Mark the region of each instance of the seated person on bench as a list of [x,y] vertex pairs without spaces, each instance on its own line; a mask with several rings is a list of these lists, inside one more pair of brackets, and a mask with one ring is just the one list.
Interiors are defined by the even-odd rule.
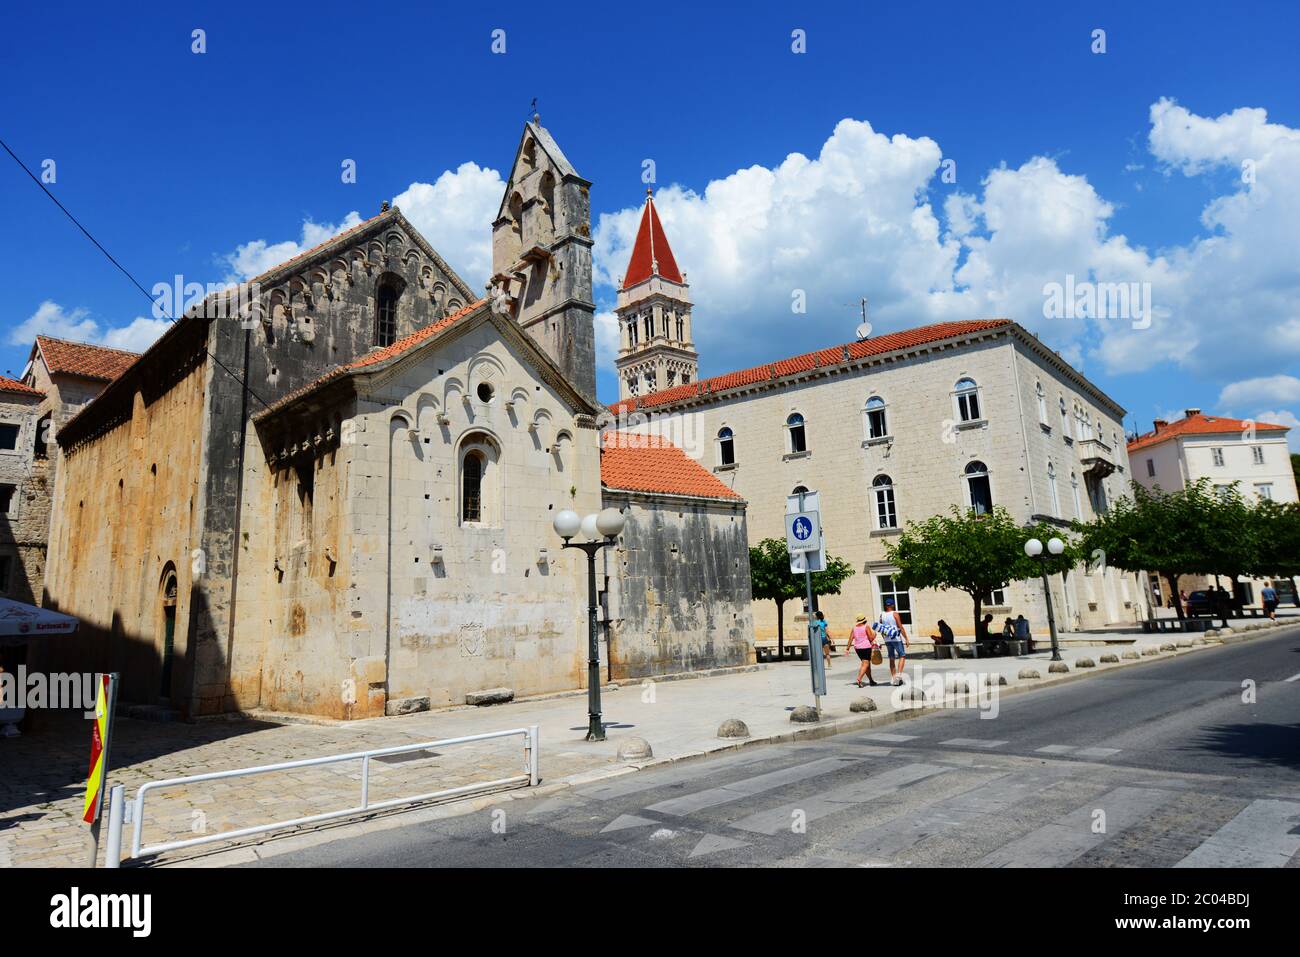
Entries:
[[1034,641],[1027,621],[1023,615],[1019,615],[1014,623],[1014,639],[1026,642],[1026,651],[1031,654],[1034,650]]
[[951,628],[943,619],[938,620],[939,635],[929,635],[936,645],[952,645],[956,642]]

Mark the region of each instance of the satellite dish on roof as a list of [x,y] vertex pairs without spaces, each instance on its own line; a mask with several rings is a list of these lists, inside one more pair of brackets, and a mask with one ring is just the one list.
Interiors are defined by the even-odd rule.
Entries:
[[856,336],[858,340],[862,340],[867,339],[870,335],[872,330],[872,326],[867,320],[867,297],[861,297],[861,308],[862,322],[856,327]]

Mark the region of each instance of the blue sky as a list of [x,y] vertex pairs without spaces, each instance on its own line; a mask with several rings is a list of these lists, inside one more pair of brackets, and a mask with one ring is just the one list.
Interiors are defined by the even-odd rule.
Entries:
[[[1129,410],[1137,425],[1187,406],[1293,422],[1300,406],[1300,70],[1293,48],[1300,22],[1296,4],[1024,3],[998,4],[748,4],[723,12],[700,4],[424,5],[316,3],[297,11],[273,4],[138,4],[94,10],[56,3],[7,12],[0,36],[0,136],[35,170],[54,160],[54,192],[147,288],[175,276],[213,283],[270,265],[393,197],[475,289],[483,285],[489,224],[531,100],[574,164],[591,181],[602,341],[601,398],[613,400],[608,313],[644,191],[643,160],[654,160],[660,212],[696,300],[695,327],[705,375],[852,339],[859,295],[869,297],[876,332],[950,318],[1008,315],[1035,330]],[[148,303],[3,154],[0,158],[1,261],[5,262],[0,369],[19,374],[36,331],[139,347],[158,331]],[[1150,283],[1151,328],[1122,319],[1045,318],[1044,283],[1078,281]],[[342,160],[356,160],[357,183],[341,182]],[[191,52],[193,29],[206,30],[206,53]],[[791,314],[792,291],[806,294],[807,314]],[[491,52],[492,30],[505,29],[506,53]],[[806,30],[806,53],[791,51],[794,29]],[[1105,30],[1105,53],[1093,52],[1095,30]]]

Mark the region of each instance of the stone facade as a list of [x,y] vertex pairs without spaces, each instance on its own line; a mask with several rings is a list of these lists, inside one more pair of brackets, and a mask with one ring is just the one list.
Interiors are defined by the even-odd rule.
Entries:
[[581,177],[536,117],[525,127],[493,230],[493,272],[491,293],[559,367],[570,382],[593,402],[596,397],[594,327],[595,306],[592,287],[590,208],[590,182]]
[[745,503],[667,494],[642,493],[605,488],[603,505],[622,509],[628,521],[613,553],[605,552],[614,570],[609,576],[608,625],[608,654],[613,679],[633,678],[740,665],[753,661],[753,635]]
[[[494,260],[506,264],[480,302],[395,208],[192,310],[103,393],[57,432],[61,455],[50,538],[49,603],[83,621],[78,638],[48,645],[49,670],[121,670],[123,701],[169,704],[186,717],[257,708],[356,718],[462,703],[484,687],[508,686],[520,695],[574,688],[585,681],[587,575],[582,555],[563,549],[550,524],[557,510],[597,511],[602,499],[594,367],[588,190],[543,127],[528,123],[494,233]],[[747,575],[728,612],[717,604],[663,665],[712,666],[710,646],[729,662],[746,629]],[[642,651],[630,625],[618,638],[641,668],[660,666],[653,653]],[[709,572],[688,579],[738,589],[741,580]],[[732,504],[725,524],[743,523],[743,504]],[[639,530],[658,526],[648,514],[632,523]]]
[[[906,522],[972,504],[972,481],[986,477],[993,504],[1004,506],[1020,522],[1086,520],[1124,491],[1129,477],[1127,455],[1119,441],[1123,410],[1016,323],[943,324],[839,346],[612,407],[617,414],[649,417],[638,429],[675,429],[701,461],[748,501],[749,544],[784,535],[785,498],[800,487],[820,492],[823,528],[829,554],[849,560],[856,572],[839,595],[818,599],[834,634],[846,632],[857,613],[877,613],[888,596],[909,607],[913,633],[925,638],[943,617],[959,636],[974,633],[972,602],[962,592],[896,592],[885,548]],[[1082,568],[1052,585],[1059,626],[1067,630],[1138,620],[1146,614],[1136,576]],[[1010,584],[986,609],[998,618],[1024,613],[1037,634],[1046,635],[1046,608],[1039,582]],[[758,638],[776,637],[775,604],[760,601],[753,607]],[[964,381],[973,383],[978,409],[968,422],[962,415]],[[1068,435],[1052,412],[1066,402]],[[785,633],[805,619],[797,610]],[[1039,415],[1038,387],[1042,386],[1045,414]]]
[[46,559],[46,533],[48,528],[50,499],[49,492],[50,463],[47,457],[38,454],[37,447],[44,453],[40,425],[45,395],[16,381],[0,377],[0,595],[30,604],[40,605]]

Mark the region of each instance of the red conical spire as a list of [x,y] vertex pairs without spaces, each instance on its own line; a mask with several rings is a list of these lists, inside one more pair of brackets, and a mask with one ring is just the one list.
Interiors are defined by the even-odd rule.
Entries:
[[647,199],[622,288],[626,289],[655,275],[677,283],[684,283],[653,203],[651,191],[647,189]]

